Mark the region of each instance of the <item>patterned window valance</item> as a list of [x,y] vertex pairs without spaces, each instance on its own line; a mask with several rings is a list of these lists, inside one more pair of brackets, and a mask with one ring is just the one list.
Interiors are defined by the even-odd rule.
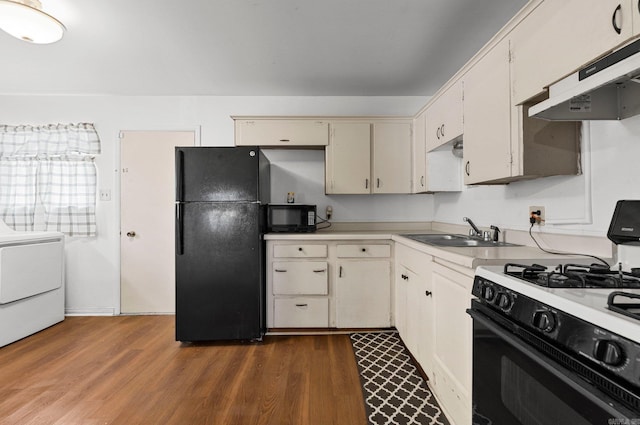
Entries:
[[78,124],[61,124],[41,126],[16,126],[0,125],[0,157],[27,157],[76,154],[83,155],[95,155],[100,153],[100,141],[93,124],[86,123]]
[[59,231],[71,236],[96,236],[95,206],[96,202],[97,174],[93,155],[100,153],[100,140],[92,123],[36,126],[16,126],[0,125],[0,217],[8,226],[20,231],[35,231],[44,230]]

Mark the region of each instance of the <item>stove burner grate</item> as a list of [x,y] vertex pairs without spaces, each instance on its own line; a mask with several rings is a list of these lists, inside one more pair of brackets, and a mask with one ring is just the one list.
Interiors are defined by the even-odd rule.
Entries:
[[[636,302],[628,302],[631,300],[636,300],[640,299],[640,294],[637,294],[620,291],[615,291],[609,294],[607,302],[608,308],[612,311],[628,316],[635,319],[640,319],[640,303]],[[626,301],[620,301],[620,299],[625,299]]]
[[640,278],[632,273],[617,271],[613,271],[604,265],[596,264],[585,265],[581,264],[561,264],[552,269],[546,267],[538,264],[525,265],[509,263],[504,266],[504,273],[510,276],[517,277],[526,281],[540,286],[552,288],[604,288],[608,289],[627,288],[640,288]]

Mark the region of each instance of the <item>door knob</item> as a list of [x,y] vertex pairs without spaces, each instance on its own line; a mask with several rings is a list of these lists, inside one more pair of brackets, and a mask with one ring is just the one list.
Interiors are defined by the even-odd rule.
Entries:
[[129,231],[131,232],[127,232],[126,235],[127,237],[131,237],[132,238],[136,236],[136,235],[135,231]]

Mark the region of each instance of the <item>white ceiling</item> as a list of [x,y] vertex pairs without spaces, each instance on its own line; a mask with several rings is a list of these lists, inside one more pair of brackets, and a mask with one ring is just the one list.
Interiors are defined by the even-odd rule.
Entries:
[[0,30],[0,94],[104,94],[127,95],[241,95],[380,96],[431,95],[525,4],[525,0],[43,0],[43,9],[66,24],[67,32],[60,42],[49,45],[34,45],[15,39]]

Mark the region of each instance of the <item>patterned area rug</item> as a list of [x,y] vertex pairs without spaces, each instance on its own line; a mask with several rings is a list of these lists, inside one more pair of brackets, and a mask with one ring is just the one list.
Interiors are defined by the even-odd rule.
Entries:
[[383,332],[379,333],[355,333],[350,336],[356,357],[363,389],[368,420],[370,425],[449,425],[448,421],[442,412],[426,383],[415,367],[408,352],[396,332]]

